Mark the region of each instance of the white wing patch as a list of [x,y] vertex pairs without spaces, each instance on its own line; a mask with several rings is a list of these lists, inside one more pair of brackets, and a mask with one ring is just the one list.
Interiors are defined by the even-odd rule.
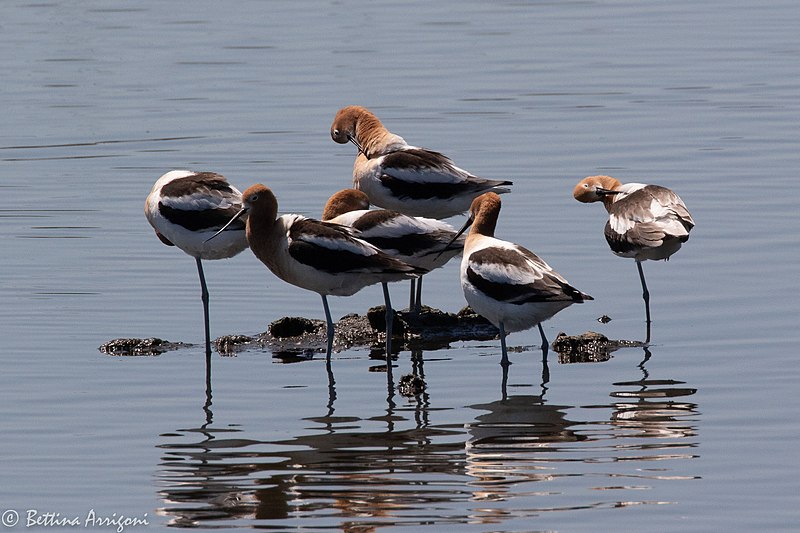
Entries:
[[618,234],[623,235],[633,228],[636,224],[636,221],[616,214],[610,214],[609,219],[609,223],[611,228],[614,232]]
[[615,202],[623,199],[633,193],[647,186],[647,184],[639,183],[627,183],[615,188],[616,191],[621,191],[620,194],[614,195],[614,200]]
[[551,270],[549,266],[545,263],[538,264],[530,259],[519,246],[496,239],[487,240],[486,244],[475,250],[470,252],[470,257],[475,251],[495,248],[511,252],[515,261],[493,262],[477,262],[470,260],[469,265],[472,270],[485,279],[492,282],[513,285],[520,285],[532,283],[543,278],[547,270]]
[[[315,233],[307,231],[299,232],[296,228],[294,238],[292,236],[292,225],[301,220],[308,220],[301,216],[297,216],[287,226],[287,239],[290,245],[293,240],[305,242],[309,244],[330,250],[346,252],[364,256],[372,256],[380,252],[377,248],[366,242],[353,237],[343,228],[339,230],[329,231],[322,233]],[[330,225],[327,229],[333,229]]]
[[327,221],[329,223],[335,224],[339,224],[345,226],[353,226],[356,221],[362,216],[368,212],[368,210],[356,210],[354,211],[350,211],[337,216]]
[[[433,157],[436,163],[432,165],[419,157],[419,165],[407,167],[399,167],[391,166],[386,163],[386,158],[394,154],[388,154],[378,159],[378,162],[384,173],[388,174],[397,179],[410,182],[425,183],[459,183],[468,180],[473,177],[466,171],[458,167],[446,156],[439,154]],[[413,146],[408,146],[404,150],[425,150],[425,149]]]
[[179,197],[173,197],[167,196],[161,198],[160,202],[169,207],[187,211],[191,210],[200,211],[215,209],[226,209],[236,207],[240,205],[227,196],[207,194],[199,192]]
[[387,220],[379,225],[369,229],[361,229],[365,235],[370,235],[374,234],[386,237],[402,237],[407,235],[431,233],[437,231],[445,231],[454,232],[454,230],[449,224],[443,223],[437,220],[427,219],[419,219],[411,216],[401,215]]
[[446,169],[441,169],[430,167],[420,167],[412,168],[384,167],[383,172],[397,179],[404,181],[418,183],[438,183],[453,184],[460,183],[466,180],[469,175],[465,173],[461,173],[447,172]]

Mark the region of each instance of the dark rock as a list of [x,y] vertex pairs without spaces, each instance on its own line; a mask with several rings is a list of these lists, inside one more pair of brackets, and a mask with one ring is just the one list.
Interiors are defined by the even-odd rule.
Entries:
[[555,351],[559,353],[559,362],[563,364],[569,363],[588,362],[602,362],[610,359],[609,339],[603,334],[592,332],[588,332],[575,336],[569,336],[561,331],[551,345]]
[[[335,326],[334,347],[337,349],[345,349],[354,346],[370,346],[380,341],[377,332],[372,326],[367,316],[363,316],[356,314],[350,314],[343,316]],[[382,321],[385,327],[385,321],[383,318]]]
[[[367,311],[367,319],[370,326],[375,332],[386,333],[386,316],[385,305],[373,307]],[[393,338],[403,336],[405,330],[403,321],[398,320],[398,312],[393,309],[392,312],[392,326]]]
[[[484,340],[496,338],[498,330],[487,321],[467,307],[455,315],[425,306],[418,313],[403,311],[393,311],[393,328],[394,350],[411,349],[435,349],[448,346],[450,342],[461,340]],[[306,319],[301,317],[285,317],[270,324],[268,331],[258,336],[258,342],[267,347],[276,355],[295,355],[326,351],[327,344],[326,327],[323,321]],[[369,309],[366,315],[349,314],[342,317],[335,325],[333,349],[337,351],[356,346],[369,346],[377,356],[383,352],[385,339],[385,306],[377,306]]]
[[306,334],[315,334],[319,332],[320,328],[326,328],[325,322],[317,320],[313,320],[302,317],[283,317],[269,324],[268,329],[268,334],[275,338],[282,338],[297,337]]
[[[284,317],[273,322],[268,326],[268,330],[257,337],[257,341],[268,349],[276,356],[287,362],[291,362],[309,358],[315,353],[325,353],[327,349],[327,326],[325,322],[320,320],[313,320],[300,317]],[[338,351],[356,345],[370,345],[378,340],[378,336],[369,323],[367,317],[353,314],[343,316],[334,326],[334,334],[333,349]]]
[[[487,340],[497,338],[498,329],[467,307],[455,314],[424,306],[418,314],[407,311],[393,312],[393,352],[409,349],[431,350],[446,347],[452,342],[466,340]],[[245,335],[224,335],[214,340],[214,347],[220,355],[232,355],[239,351],[257,347],[268,349],[275,356],[287,361],[306,359],[316,353],[325,353],[327,348],[327,329],[325,321],[308,319],[303,317],[283,317],[269,324],[267,331],[252,337]],[[335,325],[333,349],[339,351],[355,346],[367,346],[378,356],[385,350],[385,306],[378,306],[370,309],[366,315],[349,314],[342,317]],[[154,355],[186,345],[154,339],[117,339],[100,346],[101,351],[114,355]]]
[[179,342],[171,342],[158,338],[153,337],[144,339],[136,338],[122,338],[114,339],[103,344],[98,349],[103,353],[114,356],[154,356],[159,355],[168,351],[190,346],[191,345]]
[[243,350],[257,342],[257,339],[246,335],[224,335],[214,340],[214,345],[217,351],[222,355],[234,355],[235,353]]
[[646,344],[638,341],[618,340],[611,340],[599,333],[589,331],[577,336],[569,336],[562,332],[557,337],[552,344],[552,348],[559,353],[559,364],[594,362],[604,362],[609,360],[612,352],[622,347],[642,347]]
[[598,323],[599,322],[605,324],[611,321],[612,320],[609,316],[605,315],[603,315],[597,318]]
[[496,338],[499,332],[492,324],[468,307],[464,308],[456,314],[444,312],[424,305],[419,313],[415,313],[403,311],[399,313],[399,319],[404,325],[406,347],[417,349],[435,349],[448,346],[452,342],[463,340],[488,340]]

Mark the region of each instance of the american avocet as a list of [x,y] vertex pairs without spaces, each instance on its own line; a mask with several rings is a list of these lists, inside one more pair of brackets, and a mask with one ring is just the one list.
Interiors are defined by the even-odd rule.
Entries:
[[[279,278],[291,284],[317,293],[321,296],[327,324],[328,356],[330,356],[334,333],[334,327],[326,296],[349,296],[370,285],[407,279],[417,276],[422,271],[390,256],[371,244],[353,236],[353,230],[340,225],[323,222],[296,214],[278,215],[278,203],[274,194],[268,187],[257,183],[243,192],[243,208],[231,218],[230,223],[235,223],[241,215],[248,213],[246,228],[247,240],[253,253]],[[386,305],[387,353],[388,358],[391,339],[392,313],[388,290],[384,284],[384,296]]]
[[[453,227],[443,221],[421,217],[414,217],[390,210],[369,210],[369,199],[364,192],[354,189],[344,189],[331,196],[325,205],[321,220],[356,228],[358,237],[376,246],[393,257],[427,272],[440,267],[463,251],[464,238],[460,237],[448,246],[456,234]],[[421,308],[422,274],[417,280],[411,279],[411,301],[409,308],[419,312]],[[416,280],[416,295],[413,293]]]
[[622,184],[616,179],[609,176],[589,176],[580,181],[574,189],[573,195],[576,200],[586,203],[602,201],[609,214],[604,233],[611,250],[616,255],[635,259],[642,286],[648,327],[650,323],[649,295],[641,263],[645,260],[666,260],[681,248],[682,244],[687,241],[694,222],[684,203],[679,196],[669,189],[660,186],[637,183]]
[[460,279],[465,298],[473,310],[488,320],[499,329],[502,349],[502,365],[509,365],[505,339],[507,333],[524,330],[537,325],[543,342],[542,349],[546,355],[548,344],[541,323],[573,303],[580,303],[593,298],[570,285],[565,279],[531,251],[517,244],[497,239],[494,235],[501,204],[500,198],[497,194],[490,192],[477,197],[472,203],[469,212],[469,217],[459,233],[472,226],[466,240],[460,270]]
[[204,242],[223,227],[233,214],[241,210],[241,193],[227,182],[222,175],[210,172],[196,172],[185,170],[173,170],[160,177],[154,185],[145,202],[145,216],[162,242],[170,246],[175,246],[195,258],[201,286],[201,297],[204,309],[206,351],[210,354],[209,297],[201,260],[221,259],[232,257],[244,250],[248,246],[245,234],[245,222],[241,221],[228,227],[220,238],[211,243]]
[[486,179],[475,176],[455,165],[451,159],[441,153],[407,144],[403,138],[388,131],[373,113],[361,106],[349,106],[338,110],[331,128],[331,136],[334,141],[341,144],[352,142],[359,150],[354,164],[353,179],[354,187],[366,193],[373,205],[415,216],[423,216],[440,219],[463,213],[468,209],[472,199],[487,191],[499,193],[510,192],[504,185],[512,185],[511,181]]

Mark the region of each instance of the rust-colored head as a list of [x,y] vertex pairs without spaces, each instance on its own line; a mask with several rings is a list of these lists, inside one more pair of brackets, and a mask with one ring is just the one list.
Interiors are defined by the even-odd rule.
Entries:
[[617,179],[609,176],[600,175],[598,176],[589,176],[580,181],[575,187],[573,191],[573,197],[580,202],[587,203],[602,201],[606,207],[610,206],[613,201],[613,196],[617,193],[616,188],[622,185]]
[[493,192],[487,192],[475,198],[472,202],[468,214],[468,218],[460,229],[448,245],[448,247],[465,231],[471,226],[470,235],[477,234],[492,237],[494,236],[497,221],[501,206],[500,196]]
[[363,106],[348,106],[338,110],[331,127],[331,136],[334,141],[340,144],[345,144],[350,141],[359,146],[358,140],[359,126],[365,122],[375,122],[380,123],[376,116]]
[[477,233],[486,236],[494,236],[497,221],[501,207],[501,200],[499,195],[493,192],[487,192],[475,198],[471,204],[469,212],[469,218],[473,221],[471,233]]
[[467,241],[474,235],[480,235],[493,237],[501,205],[500,196],[493,192],[487,192],[475,198],[472,202],[469,210],[468,217],[464,224],[446,246],[442,250],[439,255],[449,248],[466,230],[472,226]]
[[486,192],[473,200],[470,206],[470,217],[477,218],[482,211],[485,217],[487,212],[494,211],[499,212],[501,205],[501,200],[499,195],[493,192]]
[[368,159],[405,145],[403,138],[388,131],[374,114],[364,107],[358,106],[349,106],[339,110],[331,127],[331,136],[334,141],[341,144],[352,142]]
[[328,199],[322,213],[322,220],[327,221],[345,213],[353,211],[370,209],[369,197],[361,191],[354,189],[344,189],[337,192]]
[[265,231],[274,226],[277,218],[277,212],[278,208],[277,199],[270,189],[262,184],[255,184],[244,191],[242,195],[242,207],[224,226],[205,242],[212,240],[219,235],[238,219],[247,214],[246,231],[247,241],[251,244],[251,235],[254,229],[258,233]]
[[270,223],[274,222],[277,217],[278,205],[277,200],[273,192],[269,188],[262,184],[255,184],[244,191],[242,195],[243,206],[248,214],[248,229],[251,222]]
[[273,191],[262,184],[255,184],[244,191],[242,196],[243,208],[248,214],[246,229],[246,236],[252,252],[265,264],[272,270],[276,260],[276,246],[281,238],[273,231],[277,228],[278,208],[278,203]]

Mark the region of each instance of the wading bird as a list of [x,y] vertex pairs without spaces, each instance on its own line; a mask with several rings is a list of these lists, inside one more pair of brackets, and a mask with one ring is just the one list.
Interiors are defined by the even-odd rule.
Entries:
[[512,185],[511,181],[486,179],[475,176],[455,165],[451,159],[441,153],[407,144],[403,138],[388,131],[373,113],[361,106],[349,106],[338,110],[331,127],[331,138],[342,145],[351,142],[359,149],[354,165],[353,178],[354,187],[366,193],[373,205],[410,215],[442,219],[465,212],[474,198],[487,191],[499,193],[510,192],[506,185]]
[[[246,230],[247,240],[253,253],[279,278],[291,284],[317,293],[321,296],[327,324],[327,356],[331,354],[334,332],[334,327],[326,296],[349,296],[370,285],[413,278],[424,272],[423,271],[394,258],[369,243],[354,236],[353,230],[340,225],[323,222],[296,214],[278,215],[278,203],[273,191],[261,184],[256,184],[244,191],[242,209],[231,218],[229,224],[235,224],[243,214],[247,214]],[[387,358],[390,357],[393,315],[388,290],[384,284],[386,316]]]
[[224,176],[211,172],[196,172],[185,170],[173,170],[160,177],[156,182],[146,200],[144,210],[146,218],[164,244],[176,247],[195,258],[201,286],[201,298],[203,303],[206,351],[210,355],[209,296],[202,265],[202,260],[230,258],[241,252],[248,246],[245,234],[245,220],[226,226],[224,233],[212,243],[205,242],[223,227],[242,208],[241,193],[227,182]]
[[[453,227],[444,222],[434,219],[405,215],[396,211],[382,209],[370,210],[369,200],[364,192],[353,189],[344,189],[331,196],[325,205],[321,220],[352,227],[358,231],[358,237],[376,246],[393,257],[427,272],[443,266],[451,259],[462,252],[464,241],[463,237],[453,240],[456,233]],[[419,313],[421,309],[422,275],[417,280],[412,279],[409,309]]]
[[472,203],[469,212],[469,217],[459,234],[471,227],[465,243],[460,270],[460,279],[465,298],[473,310],[488,320],[499,329],[501,342],[502,356],[501,364],[509,365],[505,338],[507,333],[529,329],[537,324],[542,340],[542,349],[546,357],[548,345],[541,323],[567,307],[593,298],[570,285],[567,280],[531,251],[517,244],[495,238],[494,234],[501,206],[500,196],[490,192],[477,197]]
[[641,262],[647,260],[666,260],[681,248],[682,244],[687,241],[694,222],[682,199],[671,190],[661,186],[636,183],[623,184],[611,176],[591,176],[583,179],[574,187],[573,195],[576,200],[585,203],[601,201],[610,215],[604,231],[606,240],[613,253],[622,257],[633,258],[636,262],[642,287],[646,313],[647,331],[647,343],[650,339],[650,326],[651,320],[648,291]]

